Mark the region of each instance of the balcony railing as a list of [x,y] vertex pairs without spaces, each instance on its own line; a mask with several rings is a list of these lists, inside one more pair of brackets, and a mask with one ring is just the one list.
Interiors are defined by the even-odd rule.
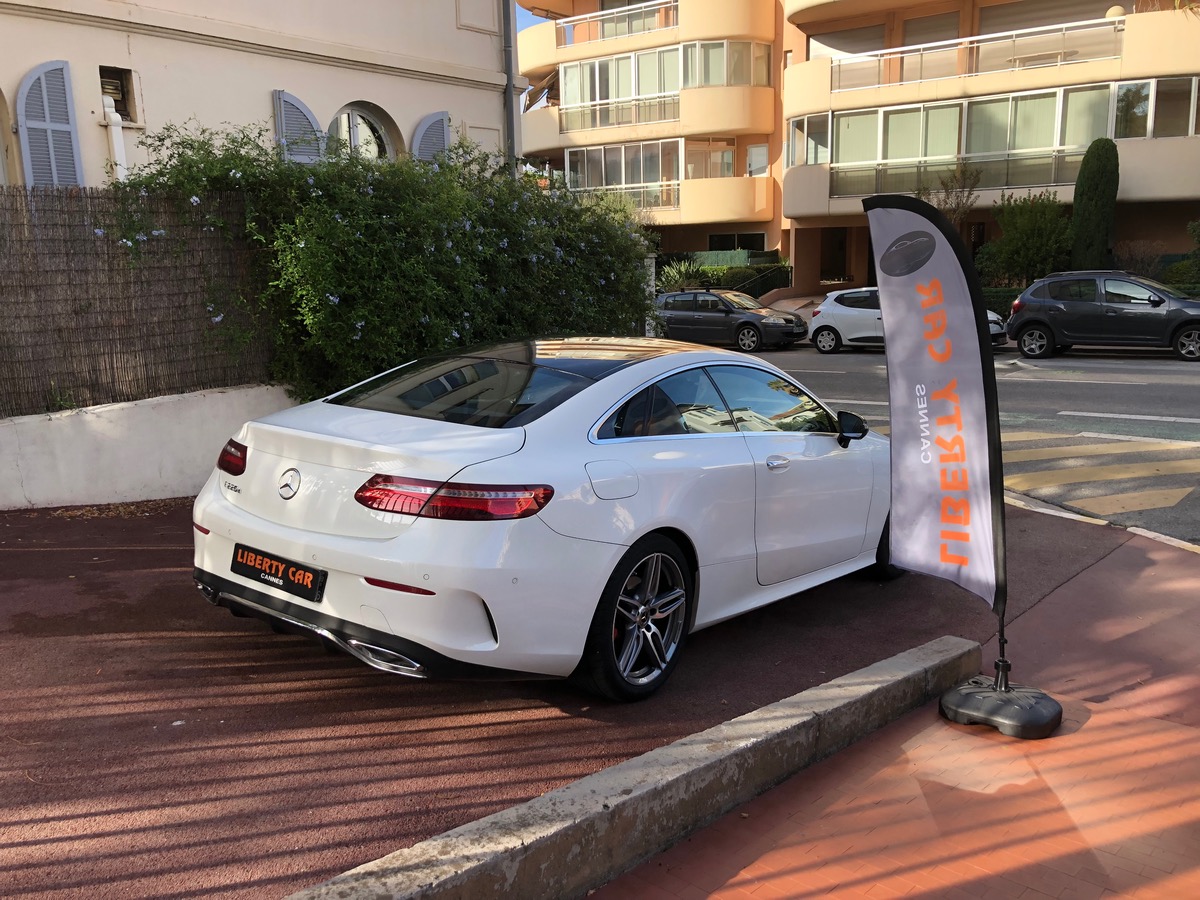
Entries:
[[680,208],[680,182],[677,180],[645,184],[604,186],[584,189],[608,193],[615,193],[628,197],[638,209]]
[[556,22],[557,47],[561,47],[622,37],[674,27],[678,24],[678,0],[655,0],[647,3],[562,19]]
[[560,107],[560,133],[580,130],[672,121],[679,120],[679,93],[675,92],[628,99],[595,102],[587,104]]
[[1125,18],[1112,18],[981,36],[965,40],[952,40],[832,59],[831,89],[835,92],[987,73],[1115,58],[1121,57]]
[[843,197],[889,193],[915,193],[923,187],[936,192],[941,175],[952,175],[960,162],[981,172],[978,189],[1023,188],[1074,184],[1085,151],[1079,148],[1055,148],[1047,150],[964,156],[958,159],[914,162],[833,165],[830,169],[830,197]]

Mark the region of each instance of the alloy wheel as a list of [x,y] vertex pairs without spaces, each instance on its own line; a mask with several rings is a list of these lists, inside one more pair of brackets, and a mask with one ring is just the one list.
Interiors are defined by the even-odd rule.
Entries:
[[642,685],[654,681],[667,667],[681,642],[687,617],[687,594],[684,576],[675,560],[670,555],[655,552],[648,555],[633,567],[618,596],[612,631],[614,657],[621,677],[631,685]]

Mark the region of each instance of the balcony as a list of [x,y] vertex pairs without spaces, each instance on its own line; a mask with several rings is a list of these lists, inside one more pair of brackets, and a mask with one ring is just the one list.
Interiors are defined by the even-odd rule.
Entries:
[[631,99],[599,102],[567,107],[559,107],[559,126],[562,133],[582,130],[676,121],[680,118],[680,93],[675,92]]
[[1126,20],[1122,17],[980,36],[966,40],[952,40],[832,59],[830,89],[833,93],[972,75],[1046,67],[1056,67],[1083,62],[1121,58]]
[[653,225],[681,225],[771,221],[774,217],[775,181],[769,177],[731,177],[691,179],[640,185],[628,185],[600,188],[596,190],[621,194],[630,198],[635,206],[646,211]]
[[746,134],[773,134],[777,125],[774,109],[775,94],[773,88],[743,85],[691,88],[675,93],[571,106],[547,106],[530,110],[521,116],[522,144],[526,153],[535,154],[591,143],[609,144],[692,135],[732,136]]
[[[517,34],[517,52],[520,74],[539,81],[560,64],[629,53],[693,41],[712,40],[750,40],[773,43],[776,35],[775,0],[658,0],[653,2],[563,20],[542,22],[522,30]],[[563,26],[576,23],[569,31]]]
[[[979,190],[1050,187],[1074,184],[1084,152],[1078,148],[1055,148],[1040,151],[968,156],[962,157],[962,162],[981,171]],[[900,163],[884,162],[865,165],[834,165],[829,168],[829,197],[867,196],[882,193],[914,193],[923,186],[936,188],[940,176],[952,174],[957,166],[955,159]]]
[[563,19],[555,22],[556,44],[558,48],[618,38],[676,27],[678,23],[678,0],[657,0],[638,5]]

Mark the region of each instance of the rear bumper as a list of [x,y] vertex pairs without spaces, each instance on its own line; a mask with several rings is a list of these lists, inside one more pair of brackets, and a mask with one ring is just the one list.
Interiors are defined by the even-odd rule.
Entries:
[[468,663],[450,658],[416,642],[322,613],[307,606],[289,602],[197,568],[193,572],[196,585],[211,604],[227,609],[236,616],[260,619],[278,630],[310,637],[350,655],[371,667],[388,673],[416,678],[479,680],[501,680],[545,678],[549,676]]

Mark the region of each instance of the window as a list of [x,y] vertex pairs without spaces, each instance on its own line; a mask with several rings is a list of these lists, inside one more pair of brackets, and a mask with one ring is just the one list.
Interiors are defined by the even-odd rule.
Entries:
[[1161,302],[1157,296],[1149,289],[1133,282],[1117,279],[1105,279],[1104,284],[1105,298],[1106,302],[1129,304],[1156,301]]
[[736,144],[733,138],[716,138],[707,140],[687,140],[685,147],[686,166],[685,172],[688,179],[732,177],[734,173],[734,159]]
[[808,44],[808,55],[810,60],[822,58],[836,58],[881,50],[885,48],[885,29],[883,25],[875,25],[827,33],[810,37]]
[[702,433],[735,432],[729,412],[704,370],[696,369],[672,376],[634,395],[598,428],[597,437],[602,440],[622,438],[657,437]]
[[1117,84],[1114,137],[1118,139],[1147,137],[1150,102],[1151,81]]
[[1012,124],[1012,137],[1010,143],[1010,150],[1029,150],[1054,147],[1055,143],[1055,128],[1057,112],[1057,93],[1048,93],[1013,97]]
[[924,155],[929,158],[953,157],[959,154],[962,110],[961,104],[925,108],[924,131]]
[[1061,129],[1061,145],[1068,147],[1087,147],[1095,138],[1106,137],[1108,133],[1108,117],[1111,95],[1111,87],[1106,85],[1065,90],[1063,100],[1063,119]]
[[878,125],[879,117],[876,109],[864,112],[838,113],[834,114],[834,134],[833,163],[848,163],[878,160]]
[[115,110],[125,122],[136,122],[136,110],[134,102],[133,83],[133,73],[128,69],[101,66],[99,70],[99,77],[102,96],[112,98]]
[[1153,133],[1155,138],[1188,135],[1193,102],[1193,78],[1172,78],[1158,80],[1156,85]]
[[1004,97],[968,102],[967,107],[966,144],[965,150],[967,154],[986,153],[1007,153],[1009,142],[1009,116],[1010,98]]
[[895,110],[884,111],[883,133],[884,149],[883,159],[913,159],[921,157],[921,126],[922,110],[918,108],[906,108]]
[[790,382],[760,370],[737,366],[713,366],[709,371],[722,396],[733,414],[738,430],[745,432],[771,432],[788,431],[837,433],[837,427],[831,414],[812,397]]
[[740,250],[765,251],[765,232],[746,232],[744,233],[714,233],[709,235],[707,248],[711,251],[721,251]]
[[747,174],[750,176],[757,176],[766,175],[769,169],[768,148],[767,144],[755,144],[747,147]]
[[1097,294],[1096,283],[1094,279],[1088,278],[1044,282],[1033,289],[1031,296],[1037,299],[1046,299],[1067,302],[1095,302]]
[[390,150],[383,126],[364,110],[354,107],[343,109],[335,118],[329,129],[329,134],[355,153],[365,159],[378,160],[392,158],[393,154]]

